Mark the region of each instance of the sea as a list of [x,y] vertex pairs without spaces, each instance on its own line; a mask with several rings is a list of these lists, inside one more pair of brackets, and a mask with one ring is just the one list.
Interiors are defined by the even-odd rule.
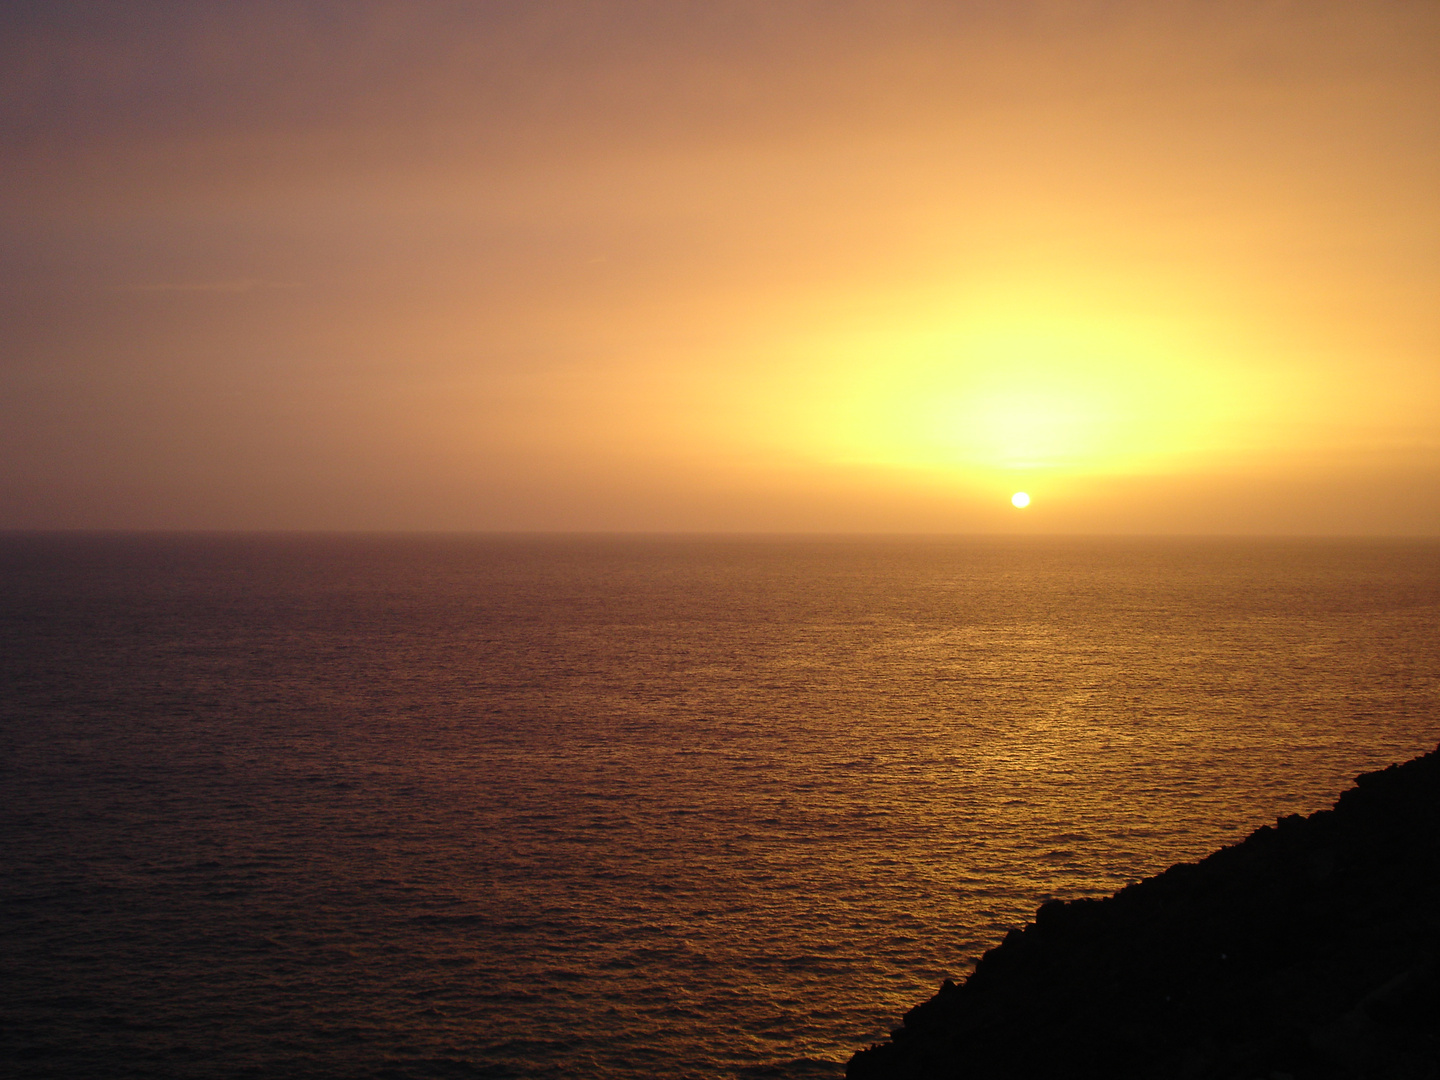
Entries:
[[1440,542],[1406,540],[891,537],[116,535],[0,535],[0,1070],[10,1077],[697,1078],[842,1077],[845,1062],[1050,899],[1100,895],[1236,840],[1279,816],[1324,808],[1360,773],[1413,757],[1440,741]]

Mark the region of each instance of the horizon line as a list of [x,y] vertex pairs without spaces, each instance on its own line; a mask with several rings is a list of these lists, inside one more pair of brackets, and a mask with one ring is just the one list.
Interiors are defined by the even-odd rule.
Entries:
[[1051,532],[855,530],[623,529],[434,529],[242,527],[0,527],[0,537],[47,536],[293,537],[534,538],[552,538],[839,539],[1187,539],[1440,541],[1440,533],[1232,532]]

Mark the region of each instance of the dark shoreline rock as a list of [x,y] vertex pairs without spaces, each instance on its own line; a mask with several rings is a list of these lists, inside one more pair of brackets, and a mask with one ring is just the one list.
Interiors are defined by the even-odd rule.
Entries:
[[1270,1078],[1440,1078],[1440,754],[1440,748],[1410,762],[1360,776],[1330,810],[1284,818],[1195,864],[1180,864],[1105,899],[1046,903],[1029,924],[986,953],[964,984],[946,982],[936,996],[908,1012],[891,1041],[856,1053],[846,1071],[851,1080],[1083,1077]]

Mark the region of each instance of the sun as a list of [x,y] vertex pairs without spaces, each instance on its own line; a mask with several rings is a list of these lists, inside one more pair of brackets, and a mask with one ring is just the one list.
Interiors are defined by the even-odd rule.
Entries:
[[1026,507],[1030,504],[1030,496],[1024,491],[1014,493],[1011,498],[1012,505],[1018,509],[1022,509]]

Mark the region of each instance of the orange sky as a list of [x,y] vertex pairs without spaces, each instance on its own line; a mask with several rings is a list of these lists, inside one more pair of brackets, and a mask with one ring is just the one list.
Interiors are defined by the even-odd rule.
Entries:
[[768,3],[8,4],[0,15],[0,527],[1440,534],[1440,4],[1394,3]]

